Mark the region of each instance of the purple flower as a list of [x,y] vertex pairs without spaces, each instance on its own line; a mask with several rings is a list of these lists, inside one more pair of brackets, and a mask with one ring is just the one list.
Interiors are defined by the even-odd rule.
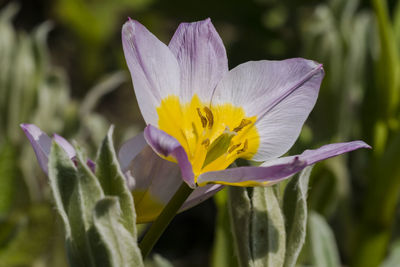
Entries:
[[[298,137],[304,123],[315,104],[322,79],[324,74],[322,65],[310,60],[298,58],[279,61],[260,61],[246,62],[229,71],[225,49],[220,37],[209,19],[197,22],[180,24],[168,46],[161,42],[140,23],[131,19],[124,24],[122,31],[122,38],[125,57],[131,74],[136,95],[141,112],[147,124],[144,134],[127,143],[119,153],[123,169],[131,173],[136,182],[134,191],[141,195],[134,200],[143,202],[143,212],[149,220],[153,220],[159,212],[155,209],[147,208],[146,203],[156,200],[162,207],[178,188],[182,178],[191,188],[196,188],[194,192],[207,198],[224,185],[243,186],[266,186],[274,184],[319,161],[360,148],[370,148],[367,144],[361,141],[327,145],[315,150],[307,150],[300,155],[278,158],[290,149]],[[260,167],[250,167],[228,168],[237,158],[241,158],[263,162]],[[132,152],[140,150],[138,157],[129,156]]]

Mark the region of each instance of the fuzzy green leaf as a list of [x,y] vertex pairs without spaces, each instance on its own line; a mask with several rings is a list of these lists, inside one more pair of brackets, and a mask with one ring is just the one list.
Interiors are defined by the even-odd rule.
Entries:
[[[103,265],[106,266],[110,266],[114,267],[123,266],[143,266],[143,262],[141,254],[136,241],[121,222],[121,210],[117,197],[106,197],[96,203],[93,217],[95,229],[97,230],[101,241],[106,248],[109,265]],[[105,256],[94,253],[95,260],[99,256],[101,260]]]
[[63,149],[55,142],[53,142],[51,149],[50,155],[49,159],[48,170],[49,181],[55,203],[58,212],[61,217],[64,224],[66,236],[67,240],[71,238],[71,228],[68,217],[67,213],[77,181],[77,171],[73,163]]
[[283,266],[285,251],[285,239],[286,241],[284,221],[279,203],[272,187],[258,187],[251,189],[233,187],[229,189],[229,209],[231,217],[231,224],[233,228],[233,232],[239,264],[243,267],[246,266]]
[[135,240],[137,235],[135,226],[136,220],[136,215],[132,196],[126,184],[125,178],[120,168],[117,158],[112,140],[113,128],[112,126],[109,130],[107,135],[104,139],[102,145],[99,150],[96,165],[96,175],[98,178],[105,195],[110,196],[118,196],[121,207],[122,215],[121,213],[122,223],[131,234]]
[[233,256],[235,252],[234,250],[233,235],[232,235],[227,203],[228,198],[228,194],[227,189],[224,189],[214,196],[215,203],[217,208],[217,216],[215,233],[213,249],[212,254],[211,266],[216,267],[237,267],[238,265],[237,258]]
[[339,255],[334,235],[328,224],[323,217],[314,212],[311,212],[309,218],[309,223],[308,227],[311,249],[311,254],[314,266],[325,267],[334,267],[341,266],[340,261]]
[[295,266],[297,259],[304,244],[306,235],[307,215],[307,195],[309,179],[313,165],[306,168],[299,174],[292,178],[285,188],[283,203],[283,210],[285,218],[286,232],[287,237],[286,244],[285,267]]

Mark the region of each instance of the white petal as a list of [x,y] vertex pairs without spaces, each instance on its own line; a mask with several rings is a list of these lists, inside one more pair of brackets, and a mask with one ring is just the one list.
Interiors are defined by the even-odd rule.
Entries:
[[293,145],[298,136],[305,121],[315,104],[318,94],[321,81],[324,73],[321,65],[313,61],[298,58],[280,61],[266,61],[248,62],[240,65],[229,72],[223,79],[216,89],[212,100],[212,104],[227,103],[231,103],[236,106],[243,107],[247,116],[257,116],[256,126],[260,136],[260,146],[253,160],[262,161],[281,156]]
[[180,83],[180,72],[178,63],[175,57],[167,46],[159,40],[142,25],[136,21],[130,20],[124,24],[122,31],[122,39],[125,56],[132,78],[136,96],[142,114],[147,124],[158,125],[158,116],[156,112],[156,107],[158,107],[162,99],[169,95],[179,95]]

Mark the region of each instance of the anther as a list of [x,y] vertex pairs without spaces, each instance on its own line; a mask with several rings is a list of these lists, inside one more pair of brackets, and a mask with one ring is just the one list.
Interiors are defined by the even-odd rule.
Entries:
[[206,139],[202,141],[201,145],[204,145],[206,149],[207,148],[208,148],[210,144],[210,141],[207,137]]
[[208,107],[204,107],[203,109],[206,115],[208,122],[208,128],[211,129],[213,125],[214,121],[213,113],[212,112]]
[[197,108],[197,111],[199,116],[201,120],[202,126],[204,129],[207,125],[207,118],[203,116],[199,108]]
[[237,127],[233,129],[234,132],[238,132],[248,125],[252,123],[252,121],[247,119],[242,119],[241,123]]
[[240,143],[236,144],[235,144],[230,147],[228,151],[228,153],[231,153],[242,144]]
[[239,150],[237,150],[237,154],[239,154],[245,152],[248,148],[248,140],[246,139],[244,143],[243,148],[242,148]]

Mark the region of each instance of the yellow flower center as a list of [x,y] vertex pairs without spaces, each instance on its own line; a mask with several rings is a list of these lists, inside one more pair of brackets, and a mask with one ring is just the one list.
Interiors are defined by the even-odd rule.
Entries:
[[[157,109],[159,119],[158,124],[159,129],[164,131],[178,140],[185,150],[192,165],[195,176],[195,182],[200,174],[205,172],[225,169],[238,158],[250,159],[256,153],[259,146],[259,133],[254,125],[257,116],[247,117],[242,107],[236,107],[231,104],[224,104],[209,106],[208,104],[201,102],[197,95],[194,95],[191,101],[187,103],[180,103],[178,96],[171,95],[161,101],[160,105]],[[166,159],[174,161],[171,157]]]

